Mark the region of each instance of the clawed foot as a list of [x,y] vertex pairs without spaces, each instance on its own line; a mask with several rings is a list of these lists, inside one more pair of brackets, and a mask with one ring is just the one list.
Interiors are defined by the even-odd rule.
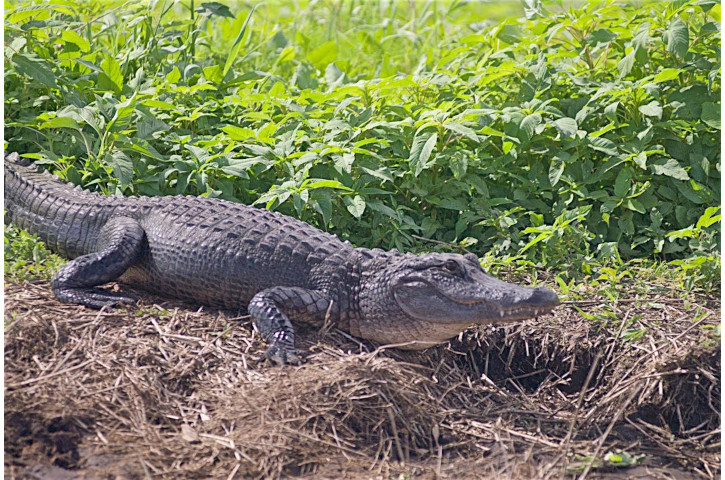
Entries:
[[106,310],[126,304],[134,304],[138,302],[138,297],[133,296],[117,292],[111,292],[100,289],[86,289],[64,288],[53,290],[57,298],[64,303],[74,303],[81,304],[87,307],[99,310],[103,309]]
[[261,358],[258,360],[259,362],[270,361],[279,366],[292,364],[293,365],[301,365],[301,361],[294,350],[289,350],[284,346],[277,344],[272,344]]

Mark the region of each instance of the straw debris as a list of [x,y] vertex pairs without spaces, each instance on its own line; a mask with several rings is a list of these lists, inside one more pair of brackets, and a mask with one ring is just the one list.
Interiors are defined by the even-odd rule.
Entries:
[[[6,285],[5,338],[5,474],[10,478],[392,478],[403,474],[418,478],[538,478],[585,477],[590,474],[623,469],[635,475],[640,469],[676,478],[714,478],[720,474],[720,344],[710,328],[720,320],[719,302],[705,297],[689,308],[680,298],[643,299],[606,306],[593,302],[580,307],[591,315],[607,307],[621,320],[610,326],[584,319],[573,308],[564,306],[551,316],[508,327],[481,327],[466,331],[447,345],[420,352],[404,352],[379,347],[334,329],[321,333],[312,328],[300,327],[298,345],[307,357],[303,366],[278,368],[256,362],[265,349],[247,317],[154,298],[144,294],[141,307],[101,313],[56,302],[45,284]],[[634,341],[630,335],[635,329],[644,332]]]

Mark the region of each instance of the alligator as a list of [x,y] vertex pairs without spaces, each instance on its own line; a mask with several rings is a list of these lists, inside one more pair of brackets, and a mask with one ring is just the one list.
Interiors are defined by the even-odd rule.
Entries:
[[224,309],[247,310],[257,330],[270,346],[262,358],[277,364],[301,363],[294,342],[292,319],[320,327],[332,325],[359,338],[414,351],[447,341],[472,325],[513,322],[549,313],[559,302],[556,294],[548,289],[527,287],[501,281],[484,272],[475,254],[434,253],[414,254],[354,247],[346,241],[286,215],[226,200],[191,196],[128,197],[109,196],[81,189],[41,170],[15,153],[5,156],[5,221],[38,236],[50,250],[70,259],[51,279],[52,291],[59,301],[99,309],[135,302],[136,298],[125,293],[97,287],[116,280],[154,293]]

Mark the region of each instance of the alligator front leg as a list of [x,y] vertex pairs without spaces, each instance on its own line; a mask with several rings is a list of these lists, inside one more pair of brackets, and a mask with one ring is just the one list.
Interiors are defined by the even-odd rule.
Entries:
[[80,304],[97,309],[122,303],[134,303],[135,299],[129,296],[100,289],[91,288],[117,279],[136,261],[141,252],[145,233],[142,227],[136,220],[126,217],[117,217],[109,220],[100,231],[96,252],[81,256],[69,262],[52,278],[51,285],[55,296],[62,302]]
[[271,345],[262,358],[270,360],[279,365],[288,364],[300,364],[300,360],[295,351],[294,338],[294,330],[288,315],[298,320],[319,325],[323,324],[331,301],[327,296],[318,291],[295,287],[284,287],[280,286],[267,289],[260,292],[255,295],[248,306],[248,310],[252,317],[256,328],[260,333]]

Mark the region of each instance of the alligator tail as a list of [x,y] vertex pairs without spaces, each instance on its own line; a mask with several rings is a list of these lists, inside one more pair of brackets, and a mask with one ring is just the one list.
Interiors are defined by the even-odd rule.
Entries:
[[103,195],[82,190],[36,167],[16,153],[5,154],[4,171],[4,221],[38,236],[50,249],[72,258],[84,254],[86,250],[93,248],[94,237],[99,229],[108,218],[109,208],[114,201]]

